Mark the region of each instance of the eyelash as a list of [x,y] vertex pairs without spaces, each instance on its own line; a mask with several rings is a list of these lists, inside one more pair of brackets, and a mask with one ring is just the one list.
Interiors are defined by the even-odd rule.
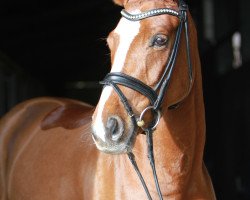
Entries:
[[[166,46],[168,42],[168,37],[162,34],[158,34],[154,36],[153,37],[150,43],[150,47],[159,47]],[[162,44],[157,44],[157,40],[158,40],[158,42],[161,40],[164,40],[160,43]],[[158,39],[160,39],[159,41]]]

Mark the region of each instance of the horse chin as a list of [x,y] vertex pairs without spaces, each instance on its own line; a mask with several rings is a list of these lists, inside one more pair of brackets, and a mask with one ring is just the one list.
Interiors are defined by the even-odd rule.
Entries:
[[136,132],[133,128],[132,130],[134,130],[119,139],[118,141],[114,141],[108,140],[104,141],[99,138],[95,132],[92,133],[92,137],[98,150],[105,153],[110,154],[125,154],[132,151],[133,146],[135,141]]

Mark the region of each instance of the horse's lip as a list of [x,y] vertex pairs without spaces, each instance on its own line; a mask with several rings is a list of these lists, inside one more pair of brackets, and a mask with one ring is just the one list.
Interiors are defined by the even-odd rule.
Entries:
[[92,137],[98,150],[99,150],[105,153],[112,154],[122,154],[130,152],[133,147],[135,140],[136,134],[136,130],[133,128],[131,132],[125,137],[124,137],[122,141],[112,141],[108,140],[104,142],[104,141],[100,139],[94,131],[92,133]]
[[92,134],[92,137],[98,150],[105,153],[110,154],[121,154],[129,152],[131,148],[130,145],[126,144],[126,142],[118,144],[114,144],[114,143],[111,145],[106,144],[108,143],[103,142],[97,138],[96,138],[95,134]]

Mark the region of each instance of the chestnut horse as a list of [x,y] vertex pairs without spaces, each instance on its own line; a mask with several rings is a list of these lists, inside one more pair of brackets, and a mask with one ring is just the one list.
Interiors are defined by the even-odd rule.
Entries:
[[105,85],[99,101],[95,108],[85,103],[70,99],[44,97],[25,101],[16,106],[1,119],[0,124],[0,200],[67,200],[84,199],[88,200],[165,199],[185,200],[202,199],[211,200],[216,199],[211,181],[203,161],[203,155],[205,140],[205,123],[201,73],[197,42],[196,29],[186,4],[181,0],[115,0],[116,4],[123,6],[122,17],[117,26],[108,36],[107,41],[111,51],[112,70],[101,83]]

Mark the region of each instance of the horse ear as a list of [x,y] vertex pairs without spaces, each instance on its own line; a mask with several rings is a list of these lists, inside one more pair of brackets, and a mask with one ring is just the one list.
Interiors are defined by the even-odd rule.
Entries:
[[113,0],[114,3],[120,6],[124,6],[127,2],[129,0]]

